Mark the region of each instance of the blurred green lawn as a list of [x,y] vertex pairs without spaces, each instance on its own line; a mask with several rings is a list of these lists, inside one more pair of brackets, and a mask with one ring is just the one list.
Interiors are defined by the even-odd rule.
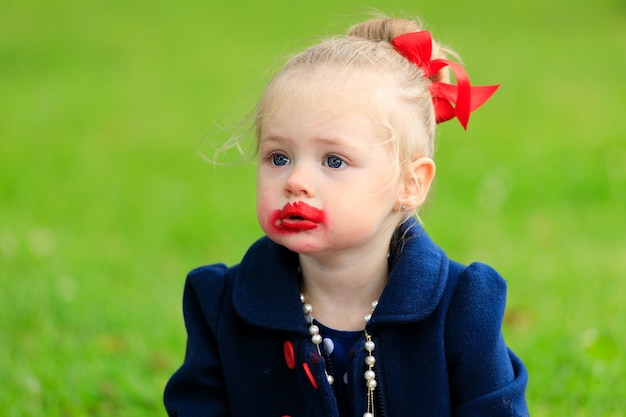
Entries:
[[[312,3],[280,1],[223,2],[109,1],[1,1],[0,6],[0,351],[0,409],[5,416],[130,416],[165,415],[160,401],[163,385],[182,360],[185,340],[180,304],[185,272],[198,265],[216,262],[236,263],[260,232],[255,217],[253,165],[214,167],[198,156],[198,149],[209,149],[233,133],[228,126],[249,111],[268,74],[286,55],[368,16],[364,2],[323,0]],[[373,0],[366,5],[393,14],[422,16],[433,35],[460,52],[475,84],[502,83],[495,98],[473,116],[467,133],[455,122],[440,126],[437,184],[423,216],[428,230],[452,258],[465,262],[479,260],[494,265],[509,281],[509,302],[504,331],[511,347],[524,359],[530,371],[529,402],[533,416],[621,416],[626,408],[625,350],[626,346],[626,116],[626,4],[623,0],[498,2],[490,1],[411,2]]]

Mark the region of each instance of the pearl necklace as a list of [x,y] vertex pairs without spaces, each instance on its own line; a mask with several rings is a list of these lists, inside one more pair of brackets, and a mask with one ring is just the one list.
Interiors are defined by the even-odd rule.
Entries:
[[[375,344],[368,332],[364,329],[365,339],[364,348],[367,353],[365,360],[367,368],[364,374],[367,390],[367,410],[362,417],[374,417],[374,392],[377,385],[376,376],[374,370],[374,366],[376,362],[374,355]],[[311,304],[307,303],[303,294],[301,292],[300,296],[306,321],[309,325],[309,333],[311,336],[311,341],[317,348],[318,354],[322,355],[320,345],[323,340],[319,327],[314,323],[314,319],[312,315],[313,308]],[[378,301],[374,301],[371,306],[373,311],[363,317],[366,325],[371,318],[372,314],[377,306]],[[334,382],[334,377],[325,370],[326,378],[331,386]]]

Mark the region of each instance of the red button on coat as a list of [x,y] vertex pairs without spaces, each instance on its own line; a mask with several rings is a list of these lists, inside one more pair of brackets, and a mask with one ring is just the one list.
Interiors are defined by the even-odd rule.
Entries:
[[290,341],[285,341],[283,347],[284,355],[287,366],[290,369],[295,369],[295,356],[293,343]]

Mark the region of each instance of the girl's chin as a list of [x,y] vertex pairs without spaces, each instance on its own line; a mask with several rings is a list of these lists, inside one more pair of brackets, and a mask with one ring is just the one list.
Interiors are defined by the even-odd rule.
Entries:
[[318,242],[310,236],[307,236],[303,233],[296,234],[292,233],[287,234],[283,233],[267,233],[268,237],[273,241],[278,244],[285,247],[293,252],[301,254],[312,254],[319,251],[321,249]]

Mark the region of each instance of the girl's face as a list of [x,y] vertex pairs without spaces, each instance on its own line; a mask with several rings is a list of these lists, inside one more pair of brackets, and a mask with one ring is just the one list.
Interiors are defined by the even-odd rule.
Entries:
[[274,94],[270,113],[263,115],[260,132],[257,177],[257,216],[262,229],[271,239],[297,253],[314,256],[337,255],[352,250],[374,250],[382,245],[387,250],[392,233],[401,218],[398,210],[399,170],[398,161],[394,158],[381,128],[366,111],[362,93],[373,80],[362,76],[362,83],[349,89],[328,81],[313,82],[304,87],[285,88]]

